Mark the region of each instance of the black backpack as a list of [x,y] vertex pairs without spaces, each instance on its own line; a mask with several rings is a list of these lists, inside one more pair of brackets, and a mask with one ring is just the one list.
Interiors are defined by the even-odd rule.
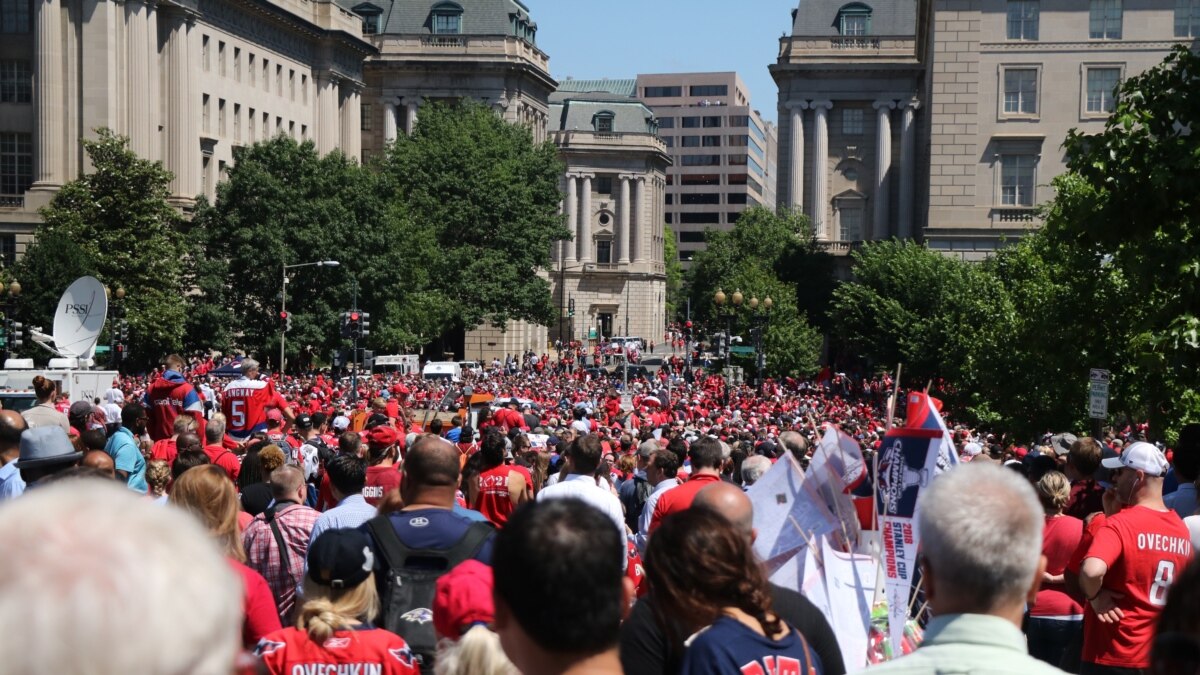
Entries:
[[376,625],[403,637],[421,665],[422,673],[432,673],[437,643],[437,637],[432,620],[432,611],[437,579],[462,562],[475,557],[495,528],[490,522],[483,521],[473,522],[458,542],[449,549],[413,549],[401,541],[387,516],[382,515],[369,520],[367,525],[386,566],[386,570],[377,581],[380,588],[381,613]]
[[638,531],[639,519],[644,506],[653,489],[648,480],[640,476],[636,475],[629,480],[635,481],[635,488],[632,497],[626,505],[625,522],[634,532]]

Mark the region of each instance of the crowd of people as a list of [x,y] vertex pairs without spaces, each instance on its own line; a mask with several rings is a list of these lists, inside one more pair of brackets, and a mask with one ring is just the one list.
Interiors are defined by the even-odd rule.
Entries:
[[[94,401],[65,402],[47,378],[34,380],[37,405],[21,413],[0,409],[0,535],[11,554],[0,557],[0,647],[12,672],[173,673],[842,673],[862,667],[845,659],[831,622],[802,593],[773,584],[754,550],[752,486],[779,461],[805,468],[828,423],[859,441],[868,463],[896,419],[888,417],[892,378],[828,371],[810,380],[780,379],[752,387],[689,368],[675,352],[653,374],[616,381],[587,367],[606,355],[567,344],[559,352],[500,359],[458,383],[389,372],[348,379],[324,371],[268,378],[254,359],[168,356],[152,374],[123,377]],[[960,466],[939,477],[923,492],[919,517],[923,642],[913,653],[873,668],[880,672],[1193,673],[1200,664],[1200,617],[1190,600],[1200,589],[1191,550],[1200,537],[1195,483],[1200,477],[1200,425],[1190,425],[1169,451],[1145,440],[1145,427],[1118,428],[1096,438],[1057,432],[1024,441],[956,425],[948,413]]]

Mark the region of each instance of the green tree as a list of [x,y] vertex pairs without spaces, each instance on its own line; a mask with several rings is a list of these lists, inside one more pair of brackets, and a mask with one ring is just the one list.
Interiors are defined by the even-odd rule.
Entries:
[[683,274],[683,269],[678,257],[678,249],[674,232],[669,225],[664,225],[664,259],[666,274],[666,315],[672,319],[677,318],[680,304],[684,301]]
[[1096,315],[1108,311],[1126,326],[1135,353],[1129,364],[1130,390],[1140,391],[1154,430],[1168,436],[1183,422],[1200,419],[1200,391],[1195,373],[1200,372],[1200,235],[1196,228],[1200,214],[1200,111],[1200,90],[1195,83],[1195,74],[1200,71],[1200,57],[1181,44],[1160,65],[1125,81],[1119,89],[1117,106],[1101,133],[1086,135],[1073,131],[1066,140],[1068,175],[1063,181],[1046,225],[1048,237],[1088,252],[1095,260],[1103,260],[1127,285],[1135,306],[1093,306]]
[[[697,254],[686,275],[688,294],[691,299],[693,316],[712,327],[714,332],[725,329],[724,320],[719,318],[713,298],[719,288],[729,296],[736,290],[742,290],[747,303],[752,295],[762,301],[769,296],[773,303],[770,320],[763,337],[768,373],[785,375],[814,373],[819,362],[822,337],[798,309],[796,284],[781,278],[780,270],[799,248],[807,247],[812,231],[803,215],[787,211],[777,213],[762,207],[754,207],[743,212],[732,230],[726,232],[706,231],[706,249]],[[734,322],[734,334],[749,339],[752,322],[750,309],[744,305]]]
[[481,104],[465,101],[455,106],[433,105],[423,108],[419,122],[412,136],[401,136],[390,149],[383,167],[395,198],[422,229],[422,241],[434,247],[421,263],[437,296],[431,296],[424,309],[440,309],[456,323],[469,330],[487,321],[501,327],[511,318],[549,325],[556,317],[547,279],[538,272],[550,267],[549,254],[553,243],[571,237],[557,208],[562,197],[558,185],[563,168],[553,143],[534,144],[528,128],[506,123]]
[[181,232],[182,217],[167,201],[172,175],[158,163],[142,159],[129,149],[127,139],[101,128],[95,141],[82,141],[93,170],[64,186],[41,212],[43,219],[37,237],[13,272],[23,285],[22,314],[28,323],[50,329],[58,297],[75,278],[91,273],[111,288],[124,287],[127,293],[123,302],[130,333],[129,367],[140,368],[155,364],[164,354],[182,348],[187,308],[182,263],[190,254]]

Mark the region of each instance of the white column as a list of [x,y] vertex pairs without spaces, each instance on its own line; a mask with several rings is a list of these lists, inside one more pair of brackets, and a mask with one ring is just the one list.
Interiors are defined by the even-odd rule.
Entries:
[[[340,125],[338,116],[339,100],[339,85],[338,78],[329,71],[320,71],[315,74],[315,81],[317,92],[317,127],[316,142],[318,153],[322,155],[329,153],[338,147],[340,143]],[[267,129],[263,128],[263,135],[269,137]]]
[[567,216],[567,227],[572,232],[573,240],[565,243],[564,247],[566,251],[565,259],[568,264],[573,264],[578,260],[576,251],[582,239],[578,223],[578,206],[577,183],[578,177],[574,174],[566,174],[566,199],[565,203]]
[[792,209],[799,212],[803,210],[804,149],[804,135],[803,112],[808,106],[808,101],[797,101],[789,104],[791,125],[790,186],[789,203]]
[[384,140],[387,145],[391,145],[397,138],[397,108],[396,103],[385,103],[384,110]]
[[876,166],[876,175],[874,195],[874,216],[870,235],[867,239],[886,239],[890,229],[890,194],[889,176],[891,164],[891,149],[892,145],[891,126],[891,112],[895,105],[894,101],[877,101],[873,104],[877,111]]
[[410,100],[405,102],[405,113],[406,117],[405,126],[406,135],[411,135],[415,129],[415,126],[417,118],[417,112],[418,106],[415,100]]
[[619,217],[619,244],[619,264],[626,264],[630,262],[629,248],[631,239],[630,234],[630,175],[620,175]]
[[[130,147],[140,158],[149,158],[150,149],[149,126],[149,109],[152,102],[149,98],[149,81],[150,73],[146,47],[148,40],[148,8],[143,0],[128,0],[125,4],[127,39],[127,70],[129,81],[126,103],[128,124],[127,132]],[[212,101],[215,121],[216,100]]]
[[340,88],[342,94],[341,131],[340,146],[344,154],[349,158],[361,161],[361,103],[357,84],[347,81],[343,81]]
[[147,39],[144,45],[148,67],[147,86],[149,90],[147,98],[147,158],[161,161],[165,159],[165,149],[161,146],[162,104],[162,81],[161,64],[159,56],[159,10],[156,0],[146,0],[146,8],[145,12]]
[[62,83],[64,39],[62,33],[61,6],[59,0],[37,0],[35,9],[37,28],[36,45],[37,62],[35,79],[37,147],[37,173],[34,188],[53,190],[63,185],[65,180],[62,138],[64,133]]
[[579,262],[585,263],[594,262],[591,247],[592,199],[591,200],[593,174],[582,174],[582,183],[581,208],[578,218],[579,222],[578,230],[580,242],[579,251]]
[[913,238],[915,166],[915,133],[914,118],[916,109],[920,106],[920,102],[914,99],[905,104],[902,112],[899,204],[897,236],[902,239]]
[[191,203],[199,191],[196,175],[200,165],[199,140],[196,131],[191,125],[192,113],[196,105],[193,89],[194,79],[192,69],[189,35],[193,28],[194,17],[179,10],[173,9],[162,17],[168,26],[167,53],[168,68],[172,75],[168,80],[168,117],[166,121],[166,168],[174,174],[171,189],[173,200]]
[[634,254],[630,257],[637,262],[644,262],[646,258],[646,253],[652,242],[652,236],[647,225],[649,212],[647,196],[647,178],[643,175],[636,178],[636,201],[637,207],[634,212],[633,235],[630,239],[635,242]]
[[814,163],[812,181],[813,187],[812,202],[810,206],[812,225],[818,237],[827,240],[834,240],[831,224],[826,222],[826,215],[828,208],[827,186],[828,182],[828,139],[827,118],[828,112],[832,107],[832,101],[815,101],[809,104],[814,111],[813,148]]

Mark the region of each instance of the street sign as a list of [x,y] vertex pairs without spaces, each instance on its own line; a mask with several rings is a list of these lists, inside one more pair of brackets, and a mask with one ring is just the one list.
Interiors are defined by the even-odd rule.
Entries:
[[1108,416],[1109,386],[1111,375],[1108,370],[1100,369],[1091,369],[1089,377],[1089,416],[1093,419],[1104,419]]

